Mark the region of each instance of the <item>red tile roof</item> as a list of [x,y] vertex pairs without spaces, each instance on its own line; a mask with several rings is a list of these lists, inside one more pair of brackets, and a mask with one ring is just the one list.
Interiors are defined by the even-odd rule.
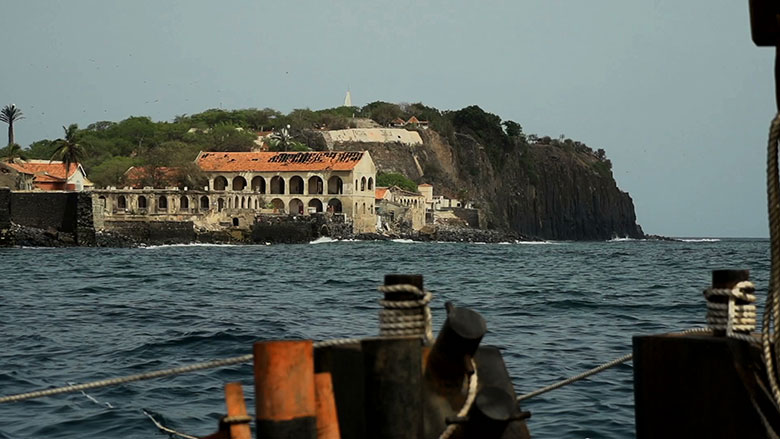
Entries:
[[375,199],[379,200],[380,199],[384,199],[387,192],[389,188],[387,187],[376,187],[375,190]]
[[432,185],[430,184],[425,183],[423,184],[419,184],[418,187],[432,187]]
[[[149,180],[150,174],[152,170],[150,167],[131,167],[125,172],[124,176],[125,182],[132,187],[137,188],[142,188]],[[155,171],[158,185],[167,187],[172,186],[177,186],[180,176],[180,169],[175,167],[158,167],[153,170]]]
[[[65,176],[66,168],[64,162],[56,161],[51,162],[42,160],[35,160],[37,161],[17,162],[6,163],[21,173],[32,175],[39,177],[46,176],[48,181],[52,181],[65,180]],[[73,176],[78,171],[79,163],[73,163],[70,167],[69,177]]]
[[351,171],[364,156],[364,151],[328,152],[201,152],[196,160],[201,169],[208,172],[233,172],[248,171],[261,172],[265,171],[276,172],[291,171],[291,172],[331,170],[336,171]]

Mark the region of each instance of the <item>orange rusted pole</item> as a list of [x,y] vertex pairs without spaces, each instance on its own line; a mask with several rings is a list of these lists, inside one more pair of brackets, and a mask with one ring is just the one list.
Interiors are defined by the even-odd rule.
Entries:
[[268,439],[285,438],[317,439],[313,351],[311,339],[303,341],[276,341],[258,342],[254,344],[254,372],[256,395],[256,434],[258,438]]
[[334,397],[331,375],[329,372],[315,373],[316,399],[317,425],[318,439],[340,439],[340,433],[337,413],[337,409]]
[[[233,382],[225,384],[225,397],[228,417],[245,417],[247,414],[241,383]],[[230,439],[251,439],[251,430],[248,422],[246,423],[236,423],[230,424]]]

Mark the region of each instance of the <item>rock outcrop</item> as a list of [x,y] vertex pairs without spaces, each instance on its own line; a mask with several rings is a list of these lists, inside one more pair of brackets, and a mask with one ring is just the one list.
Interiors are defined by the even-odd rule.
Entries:
[[448,139],[431,129],[419,130],[424,144],[411,146],[398,143],[367,143],[341,144],[347,150],[369,150],[379,172],[399,172],[419,183],[433,183],[437,194],[473,201],[486,215],[488,227],[543,239],[562,240],[604,240],[616,237],[642,238],[644,234],[637,223],[632,200],[628,193],[621,191],[613,178],[609,161],[585,146],[574,142],[543,139],[532,142],[516,142],[508,146],[487,145],[474,135],[457,132]]

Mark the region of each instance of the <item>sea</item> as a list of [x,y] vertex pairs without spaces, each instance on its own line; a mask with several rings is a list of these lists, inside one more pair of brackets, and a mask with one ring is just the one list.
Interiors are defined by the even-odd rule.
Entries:
[[[252,342],[271,339],[329,339],[378,335],[379,287],[386,273],[422,274],[434,298],[431,304],[435,330],[443,324],[445,301],[480,312],[489,329],[481,344],[500,347],[518,394],[524,394],[631,352],[632,337],[704,326],[705,304],[701,291],[711,283],[711,270],[727,268],[750,269],[762,303],[766,294],[770,256],[768,239],[689,239],[677,242],[626,240],[599,242],[539,242],[498,244],[336,241],[326,239],[302,245],[236,246],[204,245],[156,246],[129,249],[87,248],[0,248],[0,396],[133,374],[251,353]],[[167,427],[195,436],[213,433],[225,409],[222,386],[231,381],[243,382],[250,413],[254,413],[252,365],[244,364],[129,384],[0,405],[0,438],[166,438],[144,413],[145,409]],[[635,438],[632,366],[630,362],[590,378],[523,402],[522,408],[533,413],[527,424],[534,438]]]

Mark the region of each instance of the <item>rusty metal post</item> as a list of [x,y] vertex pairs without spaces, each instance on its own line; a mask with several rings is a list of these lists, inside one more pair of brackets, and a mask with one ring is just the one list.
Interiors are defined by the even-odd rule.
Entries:
[[317,439],[340,439],[339,423],[337,414],[337,410],[334,398],[331,376],[329,372],[315,373],[316,399],[317,431]]
[[[246,417],[247,413],[241,384],[237,382],[226,383],[224,390],[228,417]],[[251,432],[248,420],[246,423],[232,423],[229,425],[230,439],[251,439]]]
[[276,341],[258,342],[254,344],[254,372],[256,395],[256,424],[257,438],[268,439],[296,438],[317,439],[313,352],[312,340],[301,341]]
[[463,392],[464,384],[473,371],[471,361],[487,328],[484,318],[478,312],[465,308],[457,308],[449,302],[445,305],[448,313],[447,317],[428,355],[424,372],[425,396],[425,437],[432,437],[446,429],[446,419],[457,414],[465,402],[466,396]]
[[322,347],[315,349],[315,372],[329,372],[331,375],[340,431],[342,439],[364,439],[366,435],[364,408],[364,381],[363,356],[359,342],[354,344]]
[[366,339],[361,342],[364,358],[366,429],[366,437],[378,439],[423,439],[422,404],[421,341],[419,337],[402,337]]

